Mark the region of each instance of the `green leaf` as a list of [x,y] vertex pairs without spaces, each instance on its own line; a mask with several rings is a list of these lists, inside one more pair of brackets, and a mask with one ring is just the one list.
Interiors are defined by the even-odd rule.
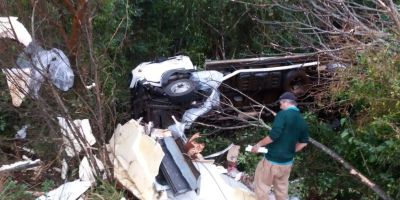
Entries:
[[348,129],[345,129],[341,134],[341,138],[344,138],[349,135],[349,133]]

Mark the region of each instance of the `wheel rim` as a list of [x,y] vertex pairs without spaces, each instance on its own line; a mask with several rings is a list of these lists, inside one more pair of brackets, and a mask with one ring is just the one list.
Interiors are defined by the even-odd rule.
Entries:
[[176,83],[171,86],[171,91],[176,94],[183,93],[187,91],[191,88],[191,85],[187,82],[178,82],[180,83]]

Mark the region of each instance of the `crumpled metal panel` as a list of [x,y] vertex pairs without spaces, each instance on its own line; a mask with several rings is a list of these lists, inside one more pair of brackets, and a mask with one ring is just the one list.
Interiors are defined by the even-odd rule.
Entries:
[[175,141],[172,137],[165,137],[159,141],[163,150],[165,154],[161,164],[161,170],[164,176],[168,183],[171,187],[175,195],[183,193],[188,191],[198,189],[197,179],[191,170],[183,155]]

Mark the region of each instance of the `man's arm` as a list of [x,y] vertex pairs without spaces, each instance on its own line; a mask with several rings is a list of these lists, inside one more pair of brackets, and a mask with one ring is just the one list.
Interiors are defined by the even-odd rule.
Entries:
[[295,150],[295,152],[299,152],[300,151],[306,146],[307,146],[307,143],[296,143]]
[[254,153],[258,153],[258,149],[263,146],[267,145],[273,142],[273,140],[269,137],[271,136],[266,136],[255,145],[253,147],[251,151]]

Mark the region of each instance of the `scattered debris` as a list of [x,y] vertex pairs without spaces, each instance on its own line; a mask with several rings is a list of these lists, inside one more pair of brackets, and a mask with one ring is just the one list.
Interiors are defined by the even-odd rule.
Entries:
[[[81,146],[87,148],[92,145],[96,143],[96,139],[94,137],[92,133],[91,127],[88,119],[79,120],[74,120],[72,124],[72,122],[68,122],[65,118],[61,117],[57,117],[63,136],[63,140],[65,145],[65,150],[68,156],[72,157],[74,156],[82,150]],[[85,139],[84,140],[83,142],[81,138]],[[79,133],[79,137],[77,137],[78,135]]]
[[149,136],[145,135],[143,126],[134,120],[131,120],[122,126],[120,125],[116,128],[114,134],[110,140],[108,147],[110,158],[114,167],[114,176],[125,188],[133,193],[137,198],[145,200],[151,200],[156,196],[156,192],[154,188],[155,178],[159,171],[160,164],[164,155],[160,145]]
[[25,139],[27,134],[26,131],[26,130],[29,126],[30,125],[25,125],[19,130],[18,130],[15,136],[16,139]]
[[0,168],[0,173],[8,172],[13,171],[25,170],[39,166],[41,162],[40,159],[37,159],[33,161],[31,159],[27,159],[23,161],[19,161],[12,164],[6,165],[2,165]]
[[72,182],[68,182],[58,187],[57,189],[53,190],[46,194],[41,196],[35,200],[75,200],[79,198],[83,193],[91,187],[91,181],[86,181],[76,180]]

